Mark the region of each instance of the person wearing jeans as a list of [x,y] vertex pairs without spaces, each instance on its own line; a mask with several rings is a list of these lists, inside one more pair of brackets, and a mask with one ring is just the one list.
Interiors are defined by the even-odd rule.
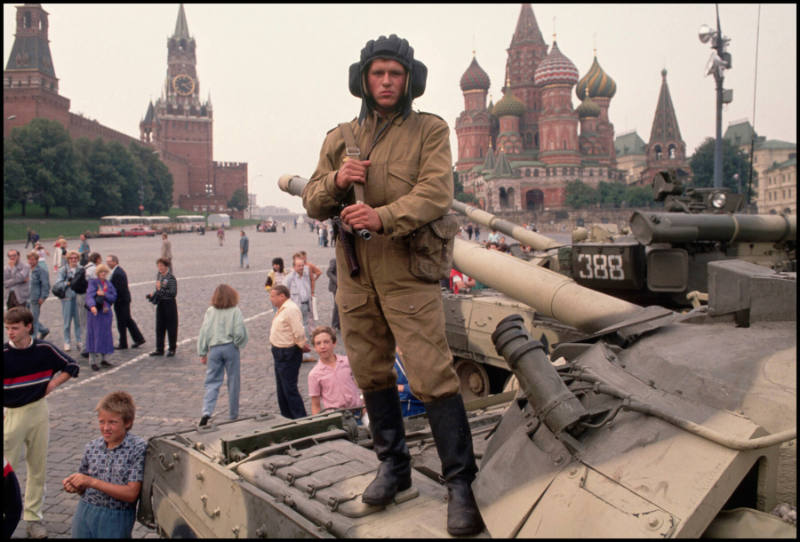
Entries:
[[[72,331],[77,351],[81,349],[81,335],[80,312],[86,310],[83,306],[79,304],[78,294],[68,286],[65,291],[65,295],[61,300],[62,315],[63,323],[64,351],[70,351],[70,328]],[[61,267],[58,274],[57,282],[65,281],[68,285],[75,273],[79,268],[79,252],[72,250],[67,253],[67,264]],[[80,302],[82,303],[86,296],[80,295]]]
[[213,413],[225,373],[227,373],[229,404],[229,420],[237,420],[239,409],[240,372],[240,350],[246,346],[248,339],[247,331],[241,311],[237,306],[239,298],[237,290],[226,284],[220,284],[215,290],[211,299],[211,305],[207,310],[198,337],[197,348],[201,363],[206,364],[205,394],[203,400],[202,415],[199,425],[205,426]]

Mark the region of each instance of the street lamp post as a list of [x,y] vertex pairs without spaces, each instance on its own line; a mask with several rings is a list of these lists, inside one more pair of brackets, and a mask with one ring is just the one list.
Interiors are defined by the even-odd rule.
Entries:
[[711,46],[714,51],[709,59],[706,70],[706,75],[713,75],[716,83],[716,123],[713,188],[722,188],[723,184],[722,177],[722,104],[732,102],[732,90],[723,89],[724,69],[731,69],[731,54],[725,51],[730,39],[722,34],[719,15],[718,3],[716,7],[717,21],[717,30],[715,31],[705,24],[700,27],[699,38],[702,43],[711,42]]

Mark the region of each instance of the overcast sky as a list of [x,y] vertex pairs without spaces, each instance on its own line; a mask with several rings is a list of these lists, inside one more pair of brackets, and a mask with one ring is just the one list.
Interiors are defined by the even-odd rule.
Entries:
[[[214,110],[214,160],[249,162],[249,191],[257,194],[257,205],[278,205],[302,212],[300,199],[281,193],[275,183],[282,173],[295,173],[307,177],[313,172],[326,131],[358,114],[360,103],[347,90],[347,71],[367,40],[394,33],[409,40],[417,58],[427,65],[429,72],[426,93],[414,102],[416,108],[441,115],[450,125],[453,157],[456,161],[455,120],[465,106],[459,83],[476,50],[477,60],[491,79],[490,93],[496,103],[500,99],[507,53],[520,11],[520,4],[317,4],[313,5],[185,4],[189,31],[195,39],[201,100],[211,97]],[[698,40],[697,31],[702,22],[716,27],[714,4],[534,4],[534,13],[545,41],[550,45],[555,31],[560,50],[576,65],[582,77],[591,65],[595,46],[600,66],[616,81],[617,91],[608,111],[617,135],[633,130],[648,141],[664,67],[668,70],[668,83],[688,155],[715,131],[714,78],[703,74],[712,49]],[[50,46],[61,95],[71,99],[71,110],[136,138],[149,100],[161,95],[167,69],[167,38],[173,33],[179,4],[43,4],[50,20]],[[723,33],[731,38],[732,69],[725,73],[725,88],[734,89],[733,102],[723,109],[723,132],[730,121],[753,118],[757,31],[759,27],[755,127],[759,135],[796,143],[797,51],[797,12],[795,4],[765,4],[759,9],[757,4],[721,4],[720,15]],[[7,64],[15,33],[15,4],[4,4],[3,63]],[[573,92],[573,107],[579,103]]]

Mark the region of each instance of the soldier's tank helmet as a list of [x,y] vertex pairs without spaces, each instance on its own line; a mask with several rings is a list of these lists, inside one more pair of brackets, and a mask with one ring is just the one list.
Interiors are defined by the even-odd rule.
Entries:
[[375,101],[369,94],[366,82],[366,73],[373,60],[378,59],[395,60],[404,66],[407,74],[405,91],[400,103],[403,117],[407,117],[410,112],[413,99],[420,96],[424,93],[427,76],[427,67],[421,62],[415,59],[413,49],[406,40],[400,38],[393,33],[389,37],[381,36],[375,40],[369,40],[361,51],[360,60],[349,67],[349,88],[352,95],[363,99],[358,121],[362,123],[368,112],[375,108]]

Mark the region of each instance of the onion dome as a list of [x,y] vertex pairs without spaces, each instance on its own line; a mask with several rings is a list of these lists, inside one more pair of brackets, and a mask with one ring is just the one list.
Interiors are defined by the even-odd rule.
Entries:
[[461,77],[460,86],[462,91],[475,90],[475,89],[488,90],[490,86],[490,80],[488,75],[478,64],[474,55],[471,64]]
[[524,115],[525,111],[525,106],[519,99],[515,98],[511,92],[507,91],[504,96],[493,108],[492,112],[497,118],[510,115],[520,117]]
[[575,84],[579,79],[579,72],[573,63],[565,56],[560,51],[555,40],[549,53],[537,68],[534,74],[534,83],[538,86],[542,86],[555,83],[568,84]]
[[602,70],[595,55],[592,65],[587,73],[578,83],[575,90],[579,99],[583,100],[587,94],[593,97],[600,97],[611,98],[615,95],[616,89],[616,82]]
[[599,117],[601,111],[600,106],[595,103],[591,98],[587,96],[581,103],[576,110],[579,118],[592,117]]

